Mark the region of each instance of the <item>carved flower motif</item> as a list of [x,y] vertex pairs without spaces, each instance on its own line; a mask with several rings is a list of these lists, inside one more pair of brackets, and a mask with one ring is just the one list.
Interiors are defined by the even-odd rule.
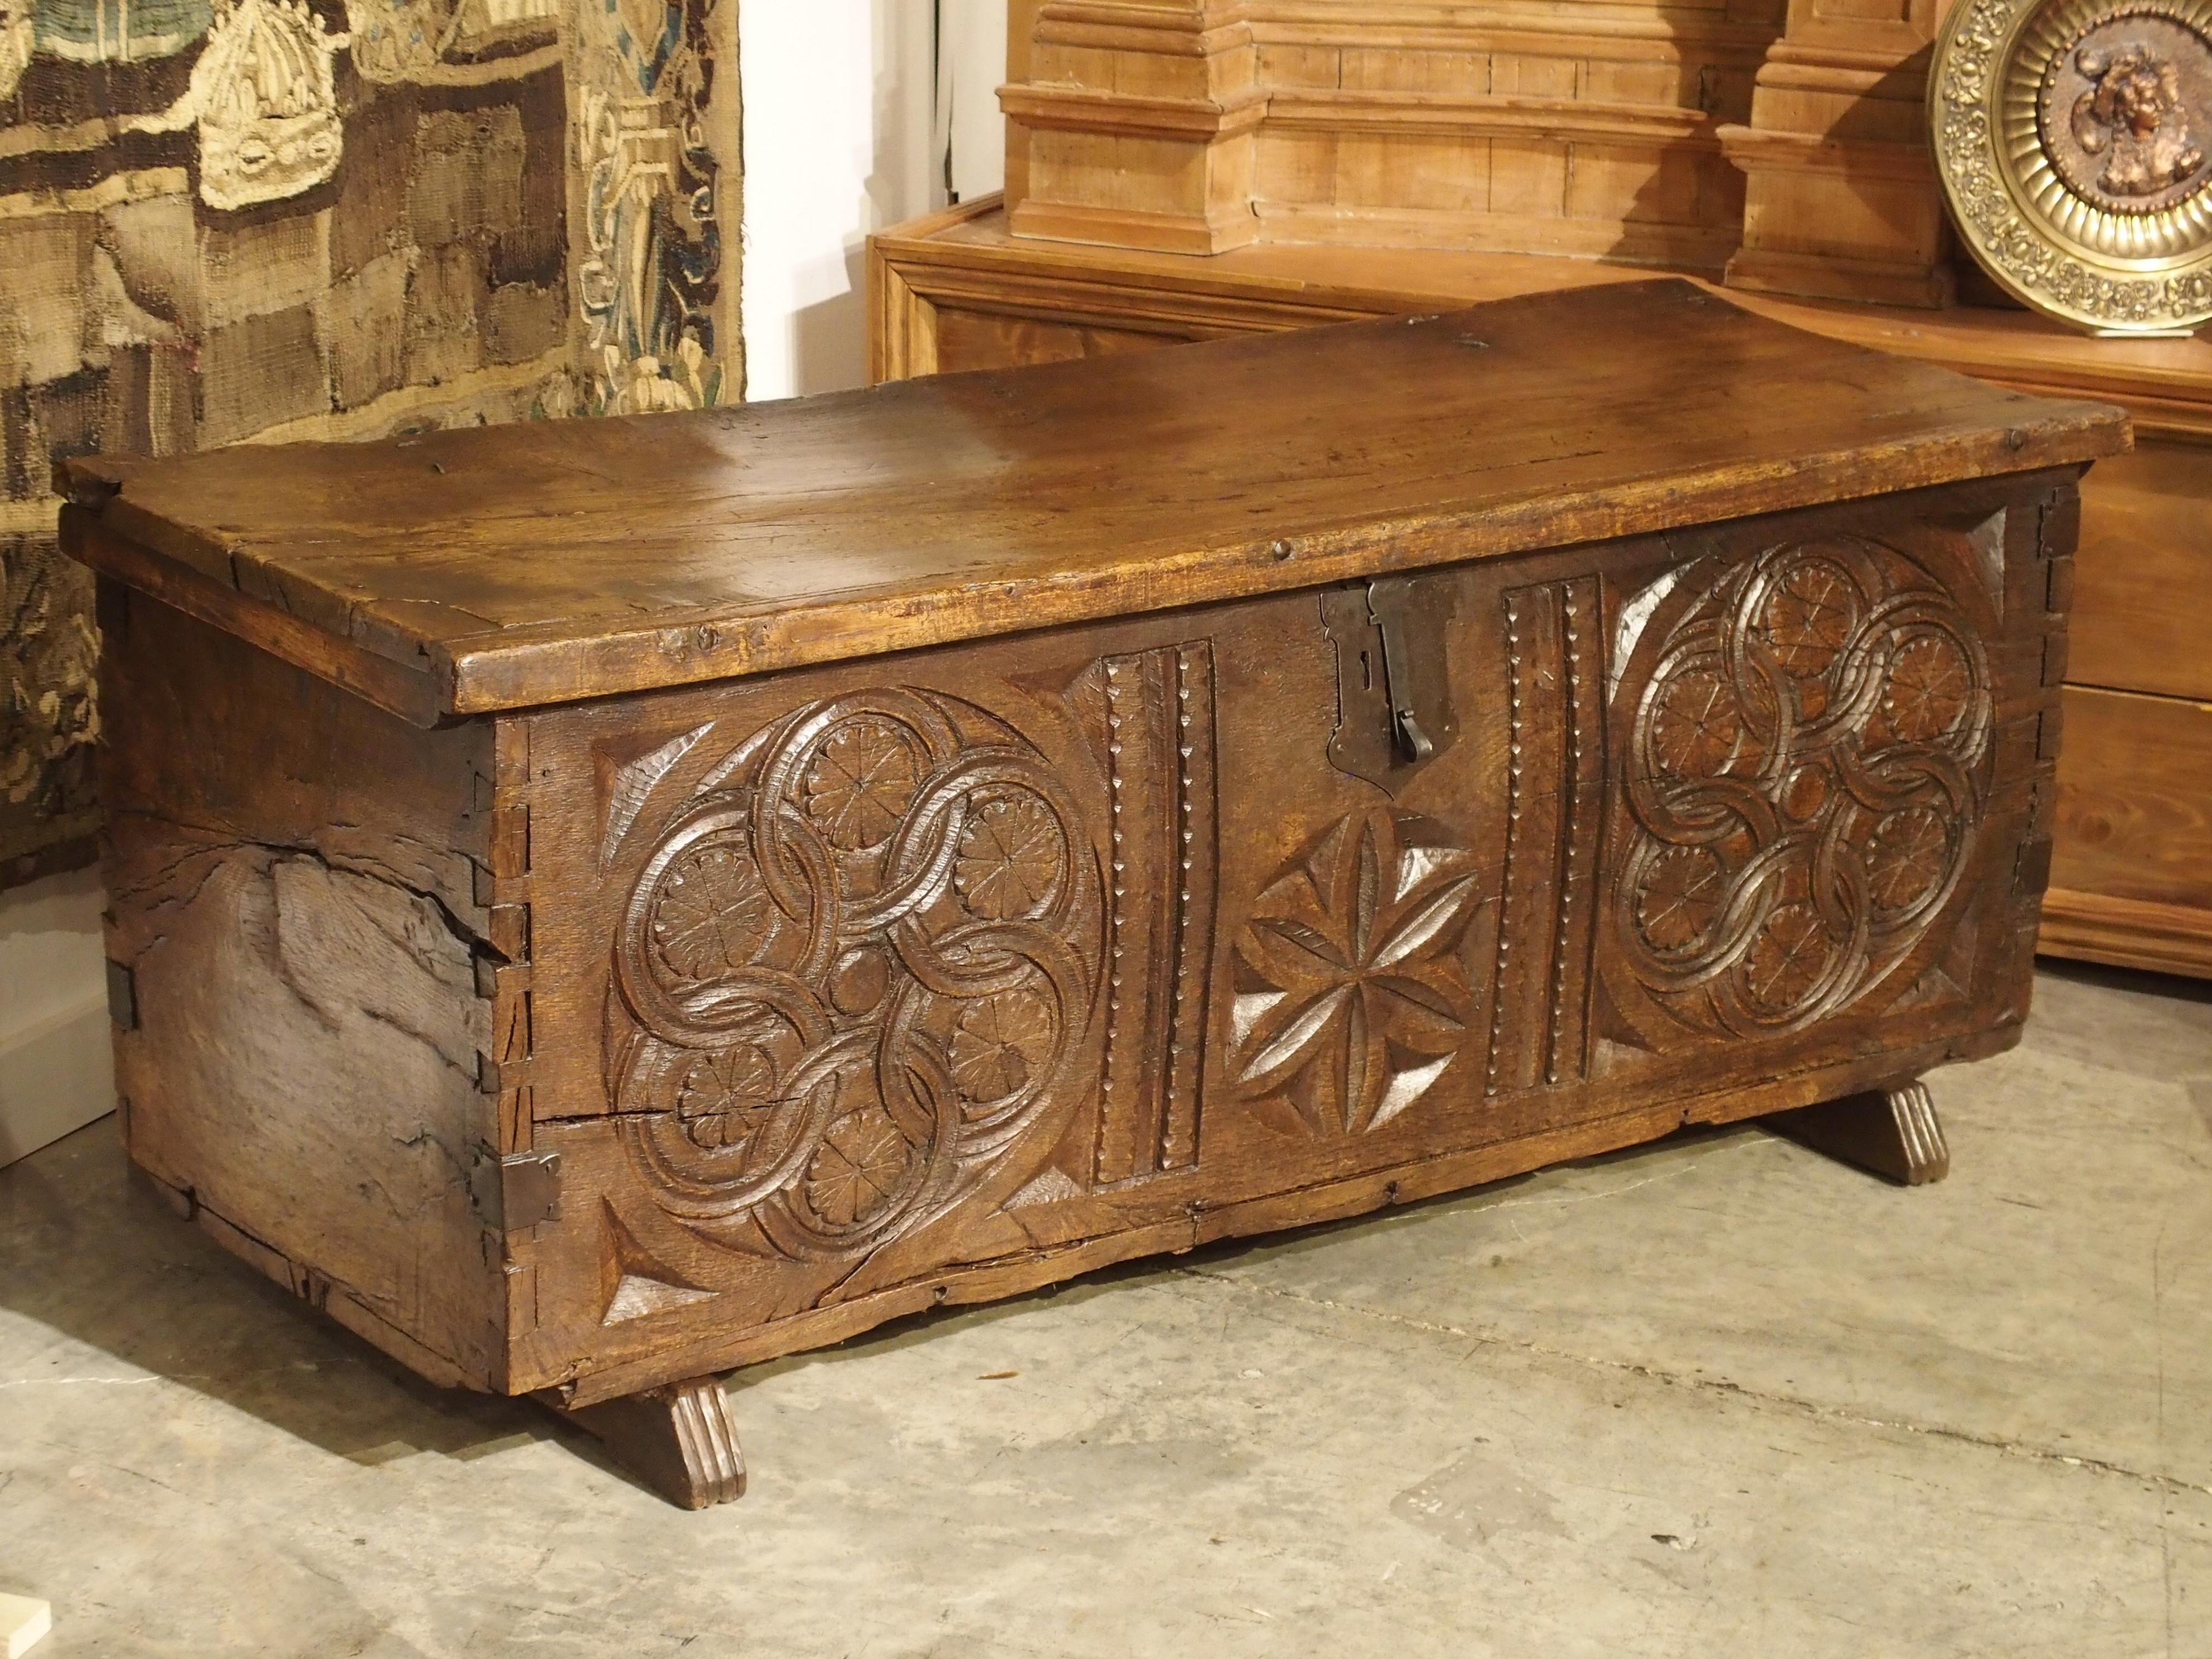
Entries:
[[846,1114],[830,1125],[822,1145],[808,1164],[805,1177],[806,1202],[822,1219],[837,1227],[861,1224],[881,1214],[897,1193],[913,1151],[896,1124],[878,1108],[872,1105]]
[[697,1057],[686,1072],[678,1091],[677,1115],[684,1133],[696,1145],[706,1150],[743,1150],[772,1116],[775,1081],[774,1066],[761,1049],[749,1044]]
[[972,820],[963,835],[954,880],[962,901],[974,915],[993,920],[1028,917],[1042,908],[1060,876],[1062,859],[1060,830],[1054,817],[1044,803],[1028,796],[991,801]]
[[1679,778],[1696,779],[1717,776],[1726,771],[1736,757],[1744,738],[1742,714],[1734,693],[1717,669],[1701,666],[1670,680],[1661,691],[1652,722],[1653,747],[1660,764]]
[[1766,604],[1766,633],[1776,659],[1790,673],[1802,679],[1825,675],[1856,623],[1856,594],[1848,574],[1826,559],[1813,559],[1791,568]]
[[914,749],[894,726],[878,720],[860,720],[842,726],[823,744],[805,779],[806,813],[833,846],[848,852],[878,847],[891,836],[915,797],[920,779]]
[[1703,848],[1675,848],[1660,855],[1650,866],[1637,899],[1637,921],[1649,945],[1660,952],[1675,952],[1703,938],[1725,899],[1725,886],[1719,862]]
[[1036,991],[1018,988],[970,1003],[954,1030],[950,1047],[952,1075],[963,1099],[982,1106],[1006,1099],[1025,1086],[1052,1054],[1055,1036],[1049,1005]]
[[1817,984],[1828,965],[1832,946],[1818,912],[1807,902],[1793,902],[1776,906],[1750,950],[1743,965],[1745,986],[1752,1002],[1771,1014],[1794,1009]]
[[713,844],[679,860],[667,878],[653,909],[651,926],[654,945],[663,963],[676,978],[694,982],[708,981],[756,962],[771,932],[774,907],[751,856],[733,846]]
[[1971,673],[1957,647],[1942,635],[1926,635],[1914,641],[1898,653],[1883,699],[1883,709],[1891,731],[1905,741],[1926,741],[1946,732],[1956,723],[1964,709],[1972,684]]
[[1312,1128],[1334,1133],[1375,1127],[1405,1109],[1436,1080],[1455,1048],[1465,1022],[1465,993],[1451,957],[1478,896],[1479,884],[1459,860],[1459,850],[1431,844],[1393,847],[1385,815],[1370,814],[1341,822],[1301,869],[1272,884],[1261,898],[1282,904],[1282,912],[1255,916],[1240,945],[1241,970],[1232,1021],[1235,1042],[1231,1061],[1242,1082],[1266,1090],[1285,1088]]
[[1887,910],[1904,909],[1921,900],[1942,880],[1949,861],[1948,837],[1942,818],[1930,807],[1911,807],[1887,815],[1878,823],[1869,840],[1867,859],[1869,890],[1875,903]]

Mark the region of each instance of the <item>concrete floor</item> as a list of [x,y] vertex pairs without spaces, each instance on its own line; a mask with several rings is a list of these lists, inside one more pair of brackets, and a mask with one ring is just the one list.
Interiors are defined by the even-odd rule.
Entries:
[[689,1516],[625,1484],[582,1442],[520,1405],[432,1390],[264,1285],[127,1186],[107,1123],[0,1173],[0,1589],[51,1599],[57,1623],[37,1659],[85,1654],[870,1656],[2212,1656],[2212,991],[2070,970],[2045,974],[2027,1045],[1937,1082],[1957,1172],[1936,1188],[1891,1189],[1751,1128],[1693,1135],[1365,1221],[1114,1273],[996,1308],[937,1317],[732,1380],[753,1488],[740,1505]]

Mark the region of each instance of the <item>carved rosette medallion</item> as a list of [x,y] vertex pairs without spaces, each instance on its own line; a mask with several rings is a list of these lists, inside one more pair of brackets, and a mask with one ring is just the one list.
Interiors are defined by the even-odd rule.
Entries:
[[1260,891],[1254,917],[1236,942],[1228,1070],[1233,1083],[1278,1128],[1334,1137],[1382,1127],[1430,1092],[1460,1053],[1474,1020],[1474,1000],[1459,951],[1481,896],[1469,853],[1447,828],[1428,818],[1380,808],[1340,818]]
[[2030,305],[2077,324],[2115,331],[2191,330],[2212,319],[2212,0],[1960,0],[1938,40],[1929,94],[1938,170],[1964,239],[1993,277]]
[[1004,722],[952,698],[884,690],[801,709],[709,769],[690,799],[664,828],[632,890],[614,945],[608,1048],[609,1086],[631,1156],[662,1207],[726,1243],[753,1229],[774,1252],[809,1261],[853,1258],[934,1218],[977,1187],[1047,1115],[1070,1098],[1066,1073],[1085,1042],[1099,969],[1102,897],[1095,858],[1075,805],[1045,758]]
[[1629,809],[1612,893],[1613,926],[1630,973],[1683,1025],[1736,1035],[1796,1029],[1844,1007],[1880,982],[1920,945],[1963,877],[1988,789],[1993,722],[1989,672],[1972,627],[1929,573],[1899,552],[1866,540],[1840,538],[1781,547],[1719,571],[1701,592],[1684,582],[1652,620],[1674,613],[1664,634],[1638,645],[1616,696],[1616,717],[1626,722],[1620,786]]

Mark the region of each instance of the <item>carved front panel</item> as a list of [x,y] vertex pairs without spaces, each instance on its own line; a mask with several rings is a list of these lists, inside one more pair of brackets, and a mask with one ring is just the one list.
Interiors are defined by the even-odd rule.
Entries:
[[1256,914],[1237,939],[1231,971],[1234,996],[1227,1067],[1237,1090],[1279,1128],[1328,1138],[1374,1130],[1393,1121],[1437,1085],[1466,1045],[1478,1002],[1458,955],[1483,889],[1469,853],[1444,823],[1378,806],[1339,818],[1261,890]]
[[1043,757],[1006,722],[954,697],[884,688],[810,704],[740,741],[649,824],[654,841],[611,942],[605,1049],[608,1092],[629,1154],[658,1204],[708,1239],[805,1258],[853,1258],[954,1205],[1050,1114],[1067,1115],[1071,1065],[1085,1048],[1101,965],[1100,884],[1085,817]]
[[1054,1277],[1082,1262],[1187,1243],[1222,1212],[1251,1214],[1479,1148],[1531,1145],[1645,1111],[1727,1116],[1731,1096],[1823,1067],[1878,1068],[1886,1051],[1987,1029],[2022,970],[2012,842],[2035,833],[2041,727],[2023,713],[2045,661],[2042,572],[2019,572],[2035,520],[1987,493],[1938,516],[1874,507],[1434,571],[1419,578],[1431,625],[1392,639],[1393,665],[1450,714],[1454,740],[1427,751],[1349,724],[1395,720],[1395,698],[1346,698],[1342,590],[963,647],[547,715],[531,739],[536,1135],[564,1156],[564,1216],[535,1241],[543,1353],[638,1366],[684,1332],[739,1357],[763,1326],[787,1347],[919,1304],[959,1272]]

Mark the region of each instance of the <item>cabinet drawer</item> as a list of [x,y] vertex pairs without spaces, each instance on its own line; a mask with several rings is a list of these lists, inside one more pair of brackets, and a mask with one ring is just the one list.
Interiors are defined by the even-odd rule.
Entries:
[[2136,450],[2099,463],[2084,479],[2068,679],[2074,684],[2184,697],[2212,699],[2212,655],[2203,646],[2212,629],[2212,447],[2149,441]]
[[2057,889],[2212,910],[2212,704],[2070,686],[2064,692],[2064,738],[2057,770],[2058,794],[2051,885]]

